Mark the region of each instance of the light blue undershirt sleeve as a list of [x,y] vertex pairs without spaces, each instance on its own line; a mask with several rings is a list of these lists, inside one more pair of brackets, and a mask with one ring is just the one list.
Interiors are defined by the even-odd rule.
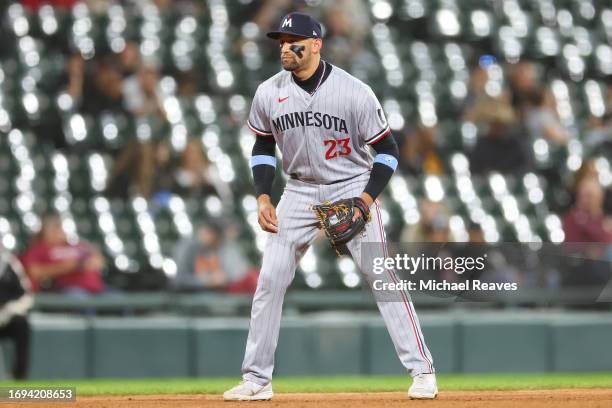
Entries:
[[269,165],[273,167],[276,167],[276,159],[274,156],[264,155],[256,155],[251,157],[250,162],[250,167],[252,168],[258,165]]
[[394,171],[396,170],[398,165],[398,161],[394,156],[387,154],[380,153],[382,154],[376,154],[374,161],[374,163],[379,163],[385,165],[389,167]]

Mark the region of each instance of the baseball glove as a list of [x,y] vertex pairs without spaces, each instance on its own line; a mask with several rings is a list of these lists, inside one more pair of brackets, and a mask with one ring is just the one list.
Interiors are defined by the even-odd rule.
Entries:
[[[357,235],[362,232],[371,217],[369,207],[361,197],[352,197],[354,198],[344,199],[333,202],[326,201],[319,205],[314,205],[313,209],[320,221],[320,226],[324,231],[336,253],[340,255],[340,247],[350,241]],[[360,210],[361,214],[354,222],[353,220],[356,207]]]

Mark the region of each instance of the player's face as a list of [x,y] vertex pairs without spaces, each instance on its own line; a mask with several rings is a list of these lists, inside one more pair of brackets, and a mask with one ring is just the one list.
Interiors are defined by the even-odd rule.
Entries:
[[309,62],[314,52],[318,49],[315,40],[310,38],[305,38],[297,36],[287,35],[283,35],[279,38],[281,63],[283,68],[288,71],[293,71],[300,68]]

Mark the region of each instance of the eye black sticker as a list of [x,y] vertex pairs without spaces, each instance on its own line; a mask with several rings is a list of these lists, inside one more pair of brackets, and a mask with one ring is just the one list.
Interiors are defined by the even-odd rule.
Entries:
[[299,57],[297,58],[302,58],[303,54],[304,49],[305,51],[305,46],[303,45],[299,45],[295,44],[290,46],[291,51],[292,51]]

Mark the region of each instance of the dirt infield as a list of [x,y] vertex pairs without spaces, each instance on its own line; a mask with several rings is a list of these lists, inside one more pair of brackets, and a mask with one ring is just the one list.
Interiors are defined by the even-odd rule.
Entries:
[[[389,393],[283,394],[277,394],[273,401],[244,403],[223,402],[220,395],[160,395],[109,397],[78,397],[76,402],[66,403],[53,403],[51,407],[82,408],[186,408],[221,407],[226,408],[252,406],[271,408],[316,408],[336,407],[340,408],[381,407],[388,408],[414,406],[427,406],[427,408],[477,408],[484,407],[507,408],[513,407],[528,408],[557,408],[561,407],[584,408],[612,408],[612,389],[568,389],[562,390],[513,391],[460,391],[442,392],[435,401],[411,401],[406,398],[406,394],[397,392]],[[11,405],[19,408],[41,408],[41,403],[20,403]],[[1,403],[0,407],[9,406]]]

